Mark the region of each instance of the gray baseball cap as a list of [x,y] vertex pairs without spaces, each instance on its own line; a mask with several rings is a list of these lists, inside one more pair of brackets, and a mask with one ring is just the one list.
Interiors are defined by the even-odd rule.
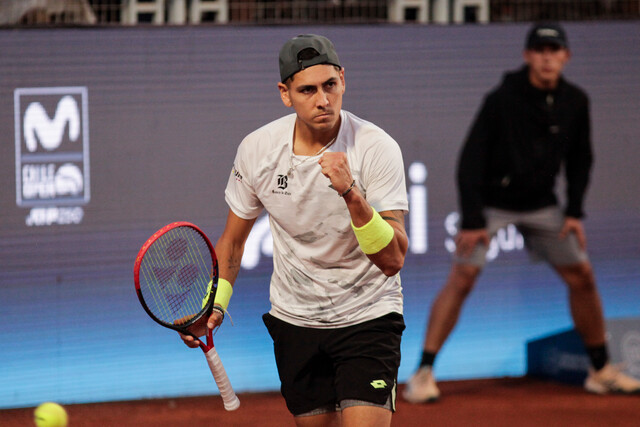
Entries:
[[[341,67],[340,61],[336,52],[334,46],[330,40],[323,36],[311,34],[305,34],[293,38],[286,42],[281,49],[279,55],[279,64],[281,81],[284,82],[291,76],[300,71],[312,66],[322,64],[329,64]],[[308,49],[309,51],[301,53]]]
[[545,45],[552,45],[564,48],[568,48],[568,42],[566,34],[563,28],[559,24],[551,23],[541,23],[533,26],[528,33],[525,45],[526,49],[533,49],[533,48]]

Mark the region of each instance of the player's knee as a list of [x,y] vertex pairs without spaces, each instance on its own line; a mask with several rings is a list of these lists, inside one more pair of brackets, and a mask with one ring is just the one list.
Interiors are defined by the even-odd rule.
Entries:
[[465,264],[455,264],[453,267],[450,279],[450,286],[455,289],[455,291],[465,296],[471,292],[481,269],[477,266]]
[[559,270],[565,281],[572,291],[594,291],[596,287],[595,279],[591,263],[585,262],[573,265],[560,267]]

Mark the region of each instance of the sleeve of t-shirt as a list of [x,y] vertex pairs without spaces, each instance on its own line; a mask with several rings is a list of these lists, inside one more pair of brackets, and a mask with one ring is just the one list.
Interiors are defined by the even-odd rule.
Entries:
[[361,137],[370,138],[375,142],[368,145],[363,154],[361,178],[366,190],[366,198],[370,205],[379,212],[383,211],[398,210],[408,212],[408,205],[403,158],[399,145],[386,133],[377,134],[366,131]]
[[252,151],[250,148],[251,140],[248,136],[239,146],[225,192],[225,200],[233,212],[242,219],[253,219],[259,216],[263,208],[263,206],[256,194],[252,181],[253,178],[251,174],[255,169],[251,167],[255,156],[251,156]]

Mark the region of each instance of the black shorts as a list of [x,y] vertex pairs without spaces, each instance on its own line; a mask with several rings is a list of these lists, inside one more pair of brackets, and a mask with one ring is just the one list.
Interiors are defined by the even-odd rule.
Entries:
[[351,326],[333,329],[320,329],[295,326],[274,317],[267,313],[263,315],[263,320],[274,342],[274,353],[281,383],[281,391],[290,412],[294,415],[306,414],[321,408],[336,408],[341,401],[352,400],[366,402],[379,406],[384,406],[391,402],[389,409],[394,410],[397,375],[400,362],[400,345],[402,332],[405,328],[403,317],[400,313],[391,313],[382,317]]

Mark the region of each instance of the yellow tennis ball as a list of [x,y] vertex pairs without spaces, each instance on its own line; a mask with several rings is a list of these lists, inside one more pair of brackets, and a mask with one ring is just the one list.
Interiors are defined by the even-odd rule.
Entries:
[[52,402],[45,402],[37,407],[34,412],[34,421],[37,427],[67,427],[68,418],[66,410],[59,404]]

